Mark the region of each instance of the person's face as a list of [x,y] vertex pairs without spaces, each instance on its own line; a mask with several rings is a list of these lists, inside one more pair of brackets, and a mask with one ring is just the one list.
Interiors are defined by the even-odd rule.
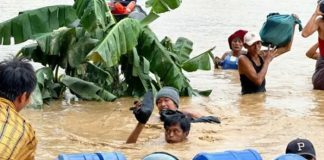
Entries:
[[183,131],[180,126],[179,123],[178,124],[170,126],[170,127],[165,129],[165,139],[167,143],[176,143],[184,141],[188,135],[188,132],[183,132]]
[[16,111],[18,112],[24,108],[24,107],[30,103],[31,99],[30,95],[25,92],[23,94],[17,97],[13,103],[15,104]]
[[253,53],[254,53],[258,54],[261,49],[261,44],[262,46],[261,41],[258,41],[252,44],[252,45],[247,47],[248,51],[248,52]]
[[177,110],[177,108],[176,104],[172,101],[173,100],[167,97],[162,97],[157,100],[157,105],[159,112],[160,112],[165,109],[173,110]]
[[233,39],[231,43],[231,47],[233,51],[241,51],[243,46],[243,43],[240,38],[236,38],[234,39]]

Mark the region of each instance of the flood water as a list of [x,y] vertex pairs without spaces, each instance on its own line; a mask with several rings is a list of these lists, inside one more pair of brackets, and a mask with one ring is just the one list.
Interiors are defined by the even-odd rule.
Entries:
[[[312,91],[311,78],[314,69],[315,61],[306,58],[305,53],[310,46],[316,42],[316,35],[306,39],[301,37],[300,32],[296,31],[291,51],[273,60],[270,65],[267,75],[267,92],[263,94],[256,94],[244,96],[240,95],[240,83],[237,71],[231,71],[213,70],[187,74],[194,88],[205,89],[213,89],[212,94],[208,97],[181,98],[181,107],[191,109],[206,115],[213,115],[221,118],[223,124],[193,124],[188,141],[180,144],[168,144],[164,142],[163,126],[157,119],[157,110],[140,136],[137,144],[124,144],[127,138],[137,122],[128,108],[133,103],[134,98],[122,98],[112,103],[106,102],[89,102],[81,101],[70,106],[62,105],[62,101],[55,101],[45,106],[43,110],[25,109],[21,112],[34,126],[39,141],[36,158],[42,160],[55,158],[60,153],[94,152],[99,151],[121,151],[131,160],[141,159],[144,155],[157,151],[165,151],[175,155],[184,160],[191,159],[196,154],[203,151],[210,152],[217,152],[227,150],[240,150],[251,148],[258,150],[265,160],[270,160],[283,153],[288,142],[296,137],[311,139],[316,149],[318,159],[324,159],[324,136],[320,135],[324,133],[324,91]],[[227,37],[237,29],[243,29],[258,32],[268,13],[275,12],[288,14],[297,13],[304,25],[312,14],[315,8],[316,1],[302,0],[270,0],[266,1],[254,0],[183,0],[181,7],[171,12],[164,14],[150,26],[159,37],[169,36],[175,41],[177,37],[184,36],[194,41],[194,56],[216,45],[214,55],[221,56],[228,48]],[[56,4],[72,4],[73,0],[26,0],[22,1],[14,0],[1,0],[0,7],[0,22],[17,15],[18,11]],[[1,59],[10,54],[15,54],[22,45],[16,46],[0,46]]]

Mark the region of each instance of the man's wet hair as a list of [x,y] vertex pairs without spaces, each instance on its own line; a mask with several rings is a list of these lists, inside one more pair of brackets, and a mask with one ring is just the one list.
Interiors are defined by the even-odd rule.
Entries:
[[27,62],[27,60],[20,58],[12,58],[10,59],[1,61],[0,64],[0,97],[2,97],[7,99],[11,101],[15,101],[14,100],[25,92],[26,92],[28,96],[32,93],[35,88],[37,82],[36,75],[33,68],[31,64]]
[[164,128],[166,129],[174,125],[175,125],[179,124],[181,128],[184,131],[182,132],[187,132],[189,133],[191,126],[191,122],[189,117],[182,113],[180,114],[176,114],[172,116],[170,116],[164,119]]

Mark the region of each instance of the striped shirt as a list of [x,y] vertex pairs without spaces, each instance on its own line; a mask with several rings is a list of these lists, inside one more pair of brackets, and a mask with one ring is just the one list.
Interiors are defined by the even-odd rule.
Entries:
[[12,102],[4,98],[0,98],[0,160],[30,160],[34,159],[34,155],[36,150],[37,140],[35,136],[35,132],[30,124],[16,111]]

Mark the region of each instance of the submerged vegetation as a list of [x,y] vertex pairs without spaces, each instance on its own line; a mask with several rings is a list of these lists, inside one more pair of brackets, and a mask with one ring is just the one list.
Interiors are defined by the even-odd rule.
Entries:
[[[146,7],[150,8],[150,13],[142,20],[127,18],[117,21],[104,0],[75,0],[74,6],[64,5],[51,6],[20,12],[18,16],[4,22],[0,23],[0,45],[18,44],[30,40],[34,40],[33,44],[26,45],[17,53],[17,57],[23,57],[39,63],[45,66],[36,71],[38,84],[33,95],[34,105],[41,106],[44,101],[62,97],[64,90],[68,88],[75,94],[83,99],[112,101],[121,96],[141,96],[149,89],[157,90],[164,86],[172,86],[178,89],[182,96],[191,96],[195,94],[202,94],[209,95],[211,91],[200,92],[193,89],[183,71],[192,72],[199,69],[210,70],[211,49],[193,58],[189,57],[192,51],[193,42],[186,38],[180,36],[174,44],[167,36],[161,42],[147,25],[158,18],[160,14],[178,8],[182,0],[146,0]],[[63,69],[65,74],[59,74],[59,69]]]

